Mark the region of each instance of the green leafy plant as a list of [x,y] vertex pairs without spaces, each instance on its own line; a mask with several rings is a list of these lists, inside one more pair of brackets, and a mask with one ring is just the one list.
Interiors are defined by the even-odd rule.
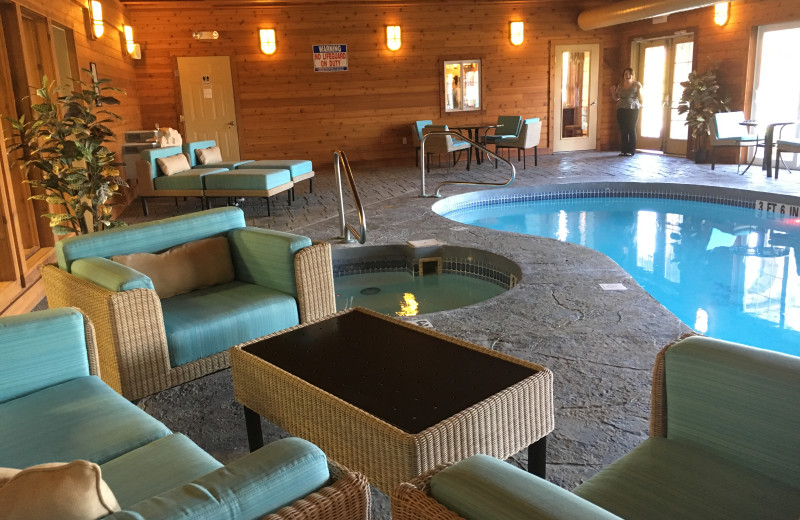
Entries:
[[696,71],[690,72],[686,81],[680,83],[684,89],[677,108],[678,114],[686,114],[686,123],[692,130],[691,136],[697,139],[698,150],[707,150],[708,137],[711,133],[708,123],[715,113],[729,110],[728,105],[731,99],[722,97],[718,80],[719,69],[715,66],[713,68],[699,75]]
[[109,79],[94,79],[89,70],[83,69],[93,78],[89,84],[77,81],[78,89],[65,96],[58,96],[56,86],[44,76],[40,88],[35,91],[41,102],[31,105],[32,119],[26,120],[24,115],[17,119],[6,117],[13,129],[9,154],[16,156],[15,151],[20,150],[26,178],[23,182],[40,189],[30,199],[46,201],[50,206],[63,206],[64,212],[45,213],[41,216],[48,219],[55,235],[80,234],[125,225],[122,221],[114,220],[112,198],[121,186],[128,186],[117,167],[115,154],[105,144],[114,140],[114,134],[107,125],[122,118],[102,106],[121,104],[112,94],[124,91],[109,85]]

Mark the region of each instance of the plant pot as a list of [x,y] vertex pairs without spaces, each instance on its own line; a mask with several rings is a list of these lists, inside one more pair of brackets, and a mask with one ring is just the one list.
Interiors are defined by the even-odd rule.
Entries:
[[709,158],[709,153],[706,149],[694,150],[694,159],[696,164],[704,164],[708,162]]

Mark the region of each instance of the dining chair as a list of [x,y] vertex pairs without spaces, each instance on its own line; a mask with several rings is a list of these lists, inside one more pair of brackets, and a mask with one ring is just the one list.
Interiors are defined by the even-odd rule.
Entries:
[[487,134],[492,127],[487,128],[482,140],[483,144],[496,144],[496,142],[505,137],[518,137],[522,120],[522,116],[499,116],[496,125],[494,125],[494,134]]
[[[774,178],[777,179],[780,167],[780,163],[782,162],[781,156],[781,152],[800,154],[800,139],[797,135],[798,131],[796,130],[794,138],[783,138],[779,135],[777,142]],[[792,171],[784,161],[783,164],[790,173]],[[797,127],[796,128],[800,129],[800,121],[793,124]],[[781,132],[782,134],[783,129],[782,127]]]
[[[509,160],[510,158],[510,148],[516,148],[518,152],[518,162],[520,158],[522,154],[523,168],[526,169],[526,149],[534,148],[534,165],[538,167],[538,145],[540,142],[542,123],[538,118],[531,118],[525,120],[522,124],[518,136],[514,137],[505,137],[497,141],[495,145],[499,156],[499,151],[503,148],[509,149]],[[497,167],[497,161],[494,166]]]
[[[740,111],[732,112],[721,112],[714,114],[713,118],[708,121],[710,134],[710,153],[711,169],[715,170],[715,152],[716,148],[728,147],[737,147],[737,173],[739,172],[740,164],[740,151],[742,147],[748,147],[759,146],[759,138],[755,135],[749,134],[747,127],[742,124],[745,120],[744,112]],[[748,165],[744,173],[752,164],[752,160]]]
[[[452,154],[453,160],[453,165],[457,164],[461,151],[467,150],[467,170],[470,170],[471,160],[471,150],[472,146],[469,142],[453,138],[451,135],[433,135],[425,140],[425,148],[426,156],[433,154]],[[450,130],[447,125],[428,125],[423,128],[423,136],[433,132],[441,132]]]
[[419,166],[420,141],[421,141],[423,134],[423,128],[429,125],[433,124],[432,120],[417,120],[412,126],[412,141],[415,148],[415,166]]

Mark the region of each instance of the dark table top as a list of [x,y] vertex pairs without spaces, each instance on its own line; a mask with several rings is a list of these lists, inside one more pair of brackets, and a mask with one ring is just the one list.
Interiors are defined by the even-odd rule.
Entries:
[[387,317],[379,317],[355,308],[349,312],[248,345],[244,350],[409,433],[417,433],[440,422],[536,373],[535,369],[508,361],[480,351],[467,348],[419,329],[407,327]]

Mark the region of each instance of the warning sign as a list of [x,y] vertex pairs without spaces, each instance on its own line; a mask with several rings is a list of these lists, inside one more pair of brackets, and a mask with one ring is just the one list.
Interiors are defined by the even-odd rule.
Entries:
[[344,71],[348,70],[347,46],[344,44],[321,44],[319,45],[313,45],[313,50],[314,68],[315,72]]

